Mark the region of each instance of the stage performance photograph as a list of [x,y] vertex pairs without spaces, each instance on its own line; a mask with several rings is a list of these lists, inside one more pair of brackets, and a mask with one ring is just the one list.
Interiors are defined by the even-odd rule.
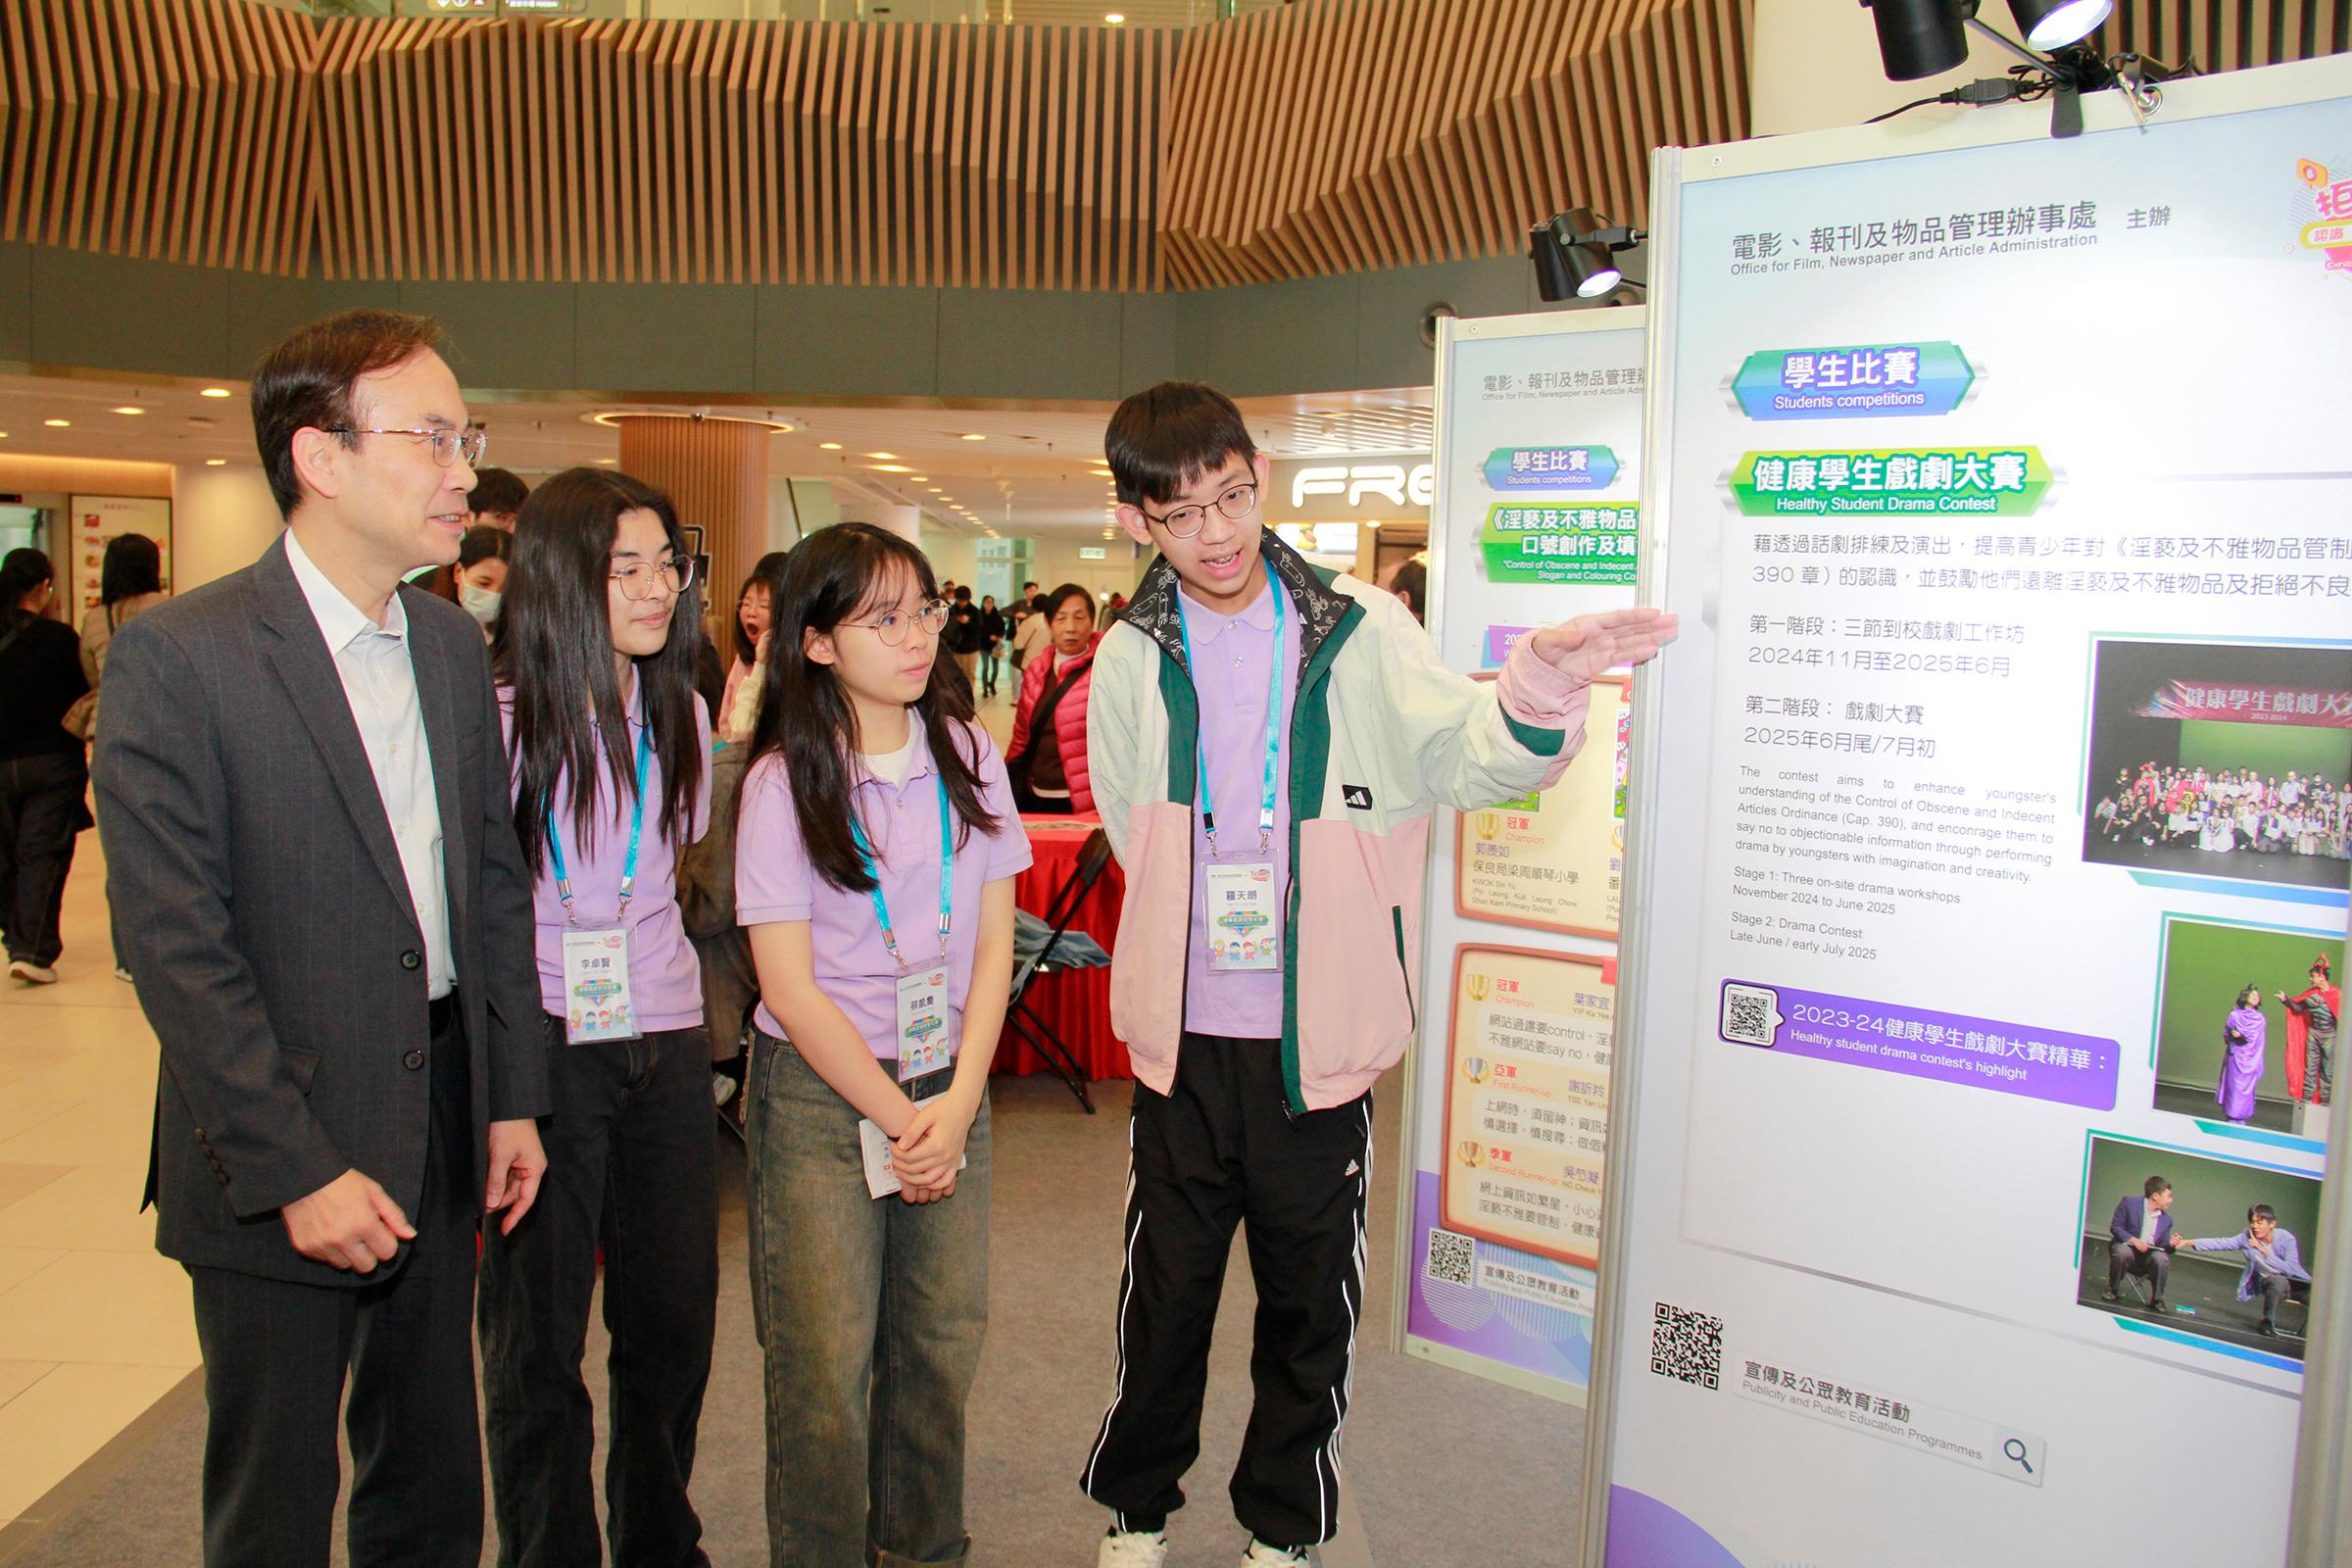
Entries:
[[2303,647],[2102,640],[2095,645],[2083,806],[2083,859],[2140,870],[2335,889],[2352,883],[2352,647]]
[[2088,1141],[2087,1179],[2082,1205],[2077,1304],[2129,1320],[2248,1350],[2301,1361],[2310,1307],[2321,1192],[2317,1179],[2267,1165],[2227,1161],[2093,1133]]

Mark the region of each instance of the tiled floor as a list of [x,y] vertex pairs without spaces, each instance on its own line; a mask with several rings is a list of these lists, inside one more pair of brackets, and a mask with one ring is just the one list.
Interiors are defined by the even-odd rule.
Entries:
[[199,1363],[186,1276],[154,1251],[152,1216],[139,1213],[157,1070],[157,1047],[128,985],[113,977],[97,834],[81,835],[65,908],[65,952],[58,985],[36,988],[0,980],[0,1528],[14,1520],[182,1380]]

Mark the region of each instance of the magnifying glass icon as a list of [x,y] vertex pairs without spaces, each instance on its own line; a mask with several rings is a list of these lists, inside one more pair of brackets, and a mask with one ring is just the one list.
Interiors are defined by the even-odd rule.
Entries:
[[2029,1474],[2034,1474],[2034,1469],[2029,1461],[2027,1446],[2020,1439],[2012,1438],[2004,1443],[2002,1451],[2007,1458],[2019,1464]]

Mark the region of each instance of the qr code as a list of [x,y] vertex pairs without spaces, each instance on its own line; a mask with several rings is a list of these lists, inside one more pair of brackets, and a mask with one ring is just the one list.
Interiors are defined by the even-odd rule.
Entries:
[[1467,1287],[1474,1286],[1474,1245],[1471,1237],[1433,1227],[1429,1234],[1425,1275],[1428,1279]]
[[1768,988],[1729,982],[1723,989],[1721,1034],[1728,1041],[1769,1048],[1774,1044],[1773,1018],[1777,1010],[1777,993]]
[[1723,1325],[1722,1319],[1660,1302],[1654,1308],[1650,1361],[1652,1373],[1717,1390],[1721,1372]]

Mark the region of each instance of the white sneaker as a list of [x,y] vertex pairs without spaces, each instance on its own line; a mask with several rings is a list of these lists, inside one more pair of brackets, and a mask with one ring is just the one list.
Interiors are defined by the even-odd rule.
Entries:
[[1265,1544],[1252,1537],[1242,1563],[1242,1568],[1305,1568],[1309,1561],[1306,1548],[1279,1548]]
[[118,980],[127,983],[132,982],[132,975],[126,966],[118,964],[115,969],[115,976]]
[[1121,1532],[1113,1531],[1102,1539],[1099,1548],[1098,1568],[1162,1568],[1168,1549],[1168,1539],[1165,1532]]
[[48,985],[57,983],[58,977],[55,968],[24,959],[11,961],[9,968],[10,977],[28,985]]

